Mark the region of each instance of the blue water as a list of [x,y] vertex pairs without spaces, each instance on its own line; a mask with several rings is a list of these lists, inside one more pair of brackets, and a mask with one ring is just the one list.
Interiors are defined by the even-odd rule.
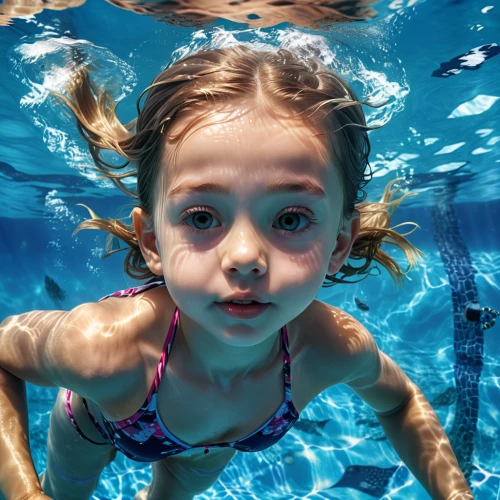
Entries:
[[[391,225],[413,220],[421,227],[408,238],[425,253],[421,265],[412,272],[402,289],[396,289],[386,270],[357,284],[322,289],[317,298],[342,308],[362,322],[374,336],[380,349],[392,357],[421,389],[437,413],[478,500],[500,498],[498,431],[499,408],[499,325],[483,333],[459,324],[460,308],[471,293],[482,305],[500,309],[500,268],[498,216],[500,212],[499,54],[482,62],[469,56],[470,65],[477,67],[442,78],[430,76],[444,63],[473,49],[499,43],[500,7],[490,0],[435,2],[381,2],[375,5],[378,18],[317,33],[284,24],[260,31],[225,21],[216,22],[205,31],[160,24],[96,0],[90,0],[80,8],[64,11],[45,11],[35,17],[14,20],[12,26],[0,28],[0,202],[2,209],[0,224],[0,319],[30,310],[56,309],[45,289],[45,275],[51,276],[66,293],[63,310],[97,299],[113,291],[142,284],[123,275],[123,252],[101,262],[106,235],[96,231],[83,231],[72,237],[73,230],[89,214],[75,203],[88,204],[100,217],[126,217],[131,202],[111,184],[102,184],[81,167],[87,152],[70,124],[33,91],[43,80],[43,49],[38,60],[29,59],[25,47],[71,32],[95,60],[105,61],[100,72],[105,82],[116,72],[124,97],[118,109],[123,122],[134,118],[135,99],[172,56],[177,59],[203,41],[260,41],[273,45],[288,44],[299,33],[351,83],[358,96],[386,96],[392,101],[385,111],[367,111],[368,121],[384,123],[384,128],[370,133],[374,178],[368,186],[368,200],[378,200],[387,181],[403,176],[406,188],[420,192],[398,208]],[[364,499],[375,498],[351,486],[332,488],[352,466],[397,467],[380,498],[396,500],[428,499],[428,494],[401,462],[369,408],[346,386],[336,386],[319,395],[303,412],[299,423],[276,446],[259,453],[238,454],[213,488],[198,498],[276,499]],[[128,499],[150,482],[151,466],[133,462],[120,455],[104,471],[93,500]],[[47,428],[57,389],[28,386],[30,436],[34,462],[39,473],[45,469]],[[478,394],[469,441],[452,430],[464,420],[464,387]],[[406,268],[402,253],[387,245],[384,249]],[[355,295],[370,306],[369,312],[358,309],[354,301]],[[480,357],[480,369],[468,364],[472,356]]]

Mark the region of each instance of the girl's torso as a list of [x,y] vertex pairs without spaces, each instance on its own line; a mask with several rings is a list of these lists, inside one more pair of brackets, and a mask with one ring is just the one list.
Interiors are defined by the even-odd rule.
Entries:
[[[226,392],[194,378],[181,348],[176,349],[174,338],[163,376],[157,392],[157,411],[166,427],[172,434],[191,446],[200,446],[215,443],[236,441],[249,435],[262,425],[284,403],[283,348],[280,338],[275,347],[275,354],[269,366],[232,386]],[[120,359],[131,360],[124,365],[134,375],[125,377],[133,382],[123,387],[123,377],[117,376],[117,397],[111,401],[97,403],[87,399],[89,409],[99,423],[103,425],[101,414],[108,420],[116,421],[126,419],[138,411],[143,404],[154,380],[170,322],[176,307],[165,285],[145,291],[133,297],[112,297],[105,299],[117,321],[121,321],[134,310],[141,310],[141,325],[149,325],[133,329],[122,347],[127,351],[121,354]],[[291,400],[299,414],[324,388],[314,375],[317,349],[321,342],[322,330],[316,319],[315,309],[326,306],[320,301],[314,300],[308,308],[286,326],[290,352]],[[79,395],[73,394],[71,403],[75,418],[85,435],[97,442],[103,442],[103,438],[90,419]],[[185,451],[175,457],[184,457],[188,459],[204,453],[202,448]],[[225,454],[234,454],[234,449],[220,448],[210,453]]]

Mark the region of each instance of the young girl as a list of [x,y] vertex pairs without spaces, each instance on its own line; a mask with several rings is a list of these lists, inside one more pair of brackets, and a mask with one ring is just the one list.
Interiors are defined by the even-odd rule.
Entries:
[[[309,402],[330,386],[346,382],[380,417],[404,407],[418,391],[401,369],[377,348],[376,342],[361,324],[340,309],[315,299],[325,277],[333,284],[343,283],[346,276],[367,275],[372,260],[384,265],[398,284],[406,273],[379,247],[386,241],[403,248],[412,266],[420,251],[388,226],[393,211],[407,195],[391,202],[390,181],[380,203],[361,203],[370,147],[361,104],[346,83],[314,59],[305,62],[286,50],[258,52],[244,46],[197,52],[161,72],[153,82],[136,121],[121,125],[108,92],[95,86],[83,68],[74,76],[66,96],[57,95],[76,116],[78,129],[86,139],[98,170],[111,179],[123,192],[137,198],[130,227],[117,220],[102,220],[94,214],[77,228],[103,229],[129,244],[124,271],[135,280],[151,279],[144,285],[112,293],[95,302],[83,304],[70,311],[35,311],[7,318],[0,327],[0,457],[0,489],[8,500],[41,497],[40,489],[54,499],[88,499],[97,486],[101,471],[120,451],[133,460],[152,463],[152,483],[134,499],[190,499],[213,485],[237,451],[257,452],[277,443],[292,427]],[[25,380],[37,385],[61,387],[50,420],[46,469],[39,482],[29,453]],[[457,466],[451,479],[463,479],[441,427],[437,443],[446,467]],[[102,151],[111,150],[126,158],[124,165],[112,165]],[[130,191],[121,180],[137,175],[137,192]],[[345,263],[348,257],[366,261],[358,268]],[[440,482],[432,477],[426,487],[437,488]],[[233,304],[232,300],[253,301],[250,305]],[[133,164],[127,173],[112,172]],[[448,489],[451,477],[444,473]]]

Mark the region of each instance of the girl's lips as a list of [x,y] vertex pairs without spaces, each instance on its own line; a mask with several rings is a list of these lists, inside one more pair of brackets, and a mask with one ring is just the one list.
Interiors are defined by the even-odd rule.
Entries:
[[228,302],[216,303],[216,305],[224,312],[230,316],[240,319],[252,319],[257,317],[261,315],[272,304],[268,303],[237,304]]

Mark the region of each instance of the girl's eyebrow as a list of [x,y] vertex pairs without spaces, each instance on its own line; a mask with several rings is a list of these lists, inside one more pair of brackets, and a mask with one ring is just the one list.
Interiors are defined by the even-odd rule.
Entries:
[[[293,182],[280,180],[273,182],[265,187],[264,193],[268,195],[271,194],[298,193],[304,193],[319,197],[326,197],[326,194],[320,186],[310,179],[307,179],[301,182]],[[230,187],[214,182],[209,182],[198,184],[181,184],[170,191],[167,197],[170,201],[175,197],[182,195],[187,195],[196,193],[213,194],[227,196],[231,195]]]

